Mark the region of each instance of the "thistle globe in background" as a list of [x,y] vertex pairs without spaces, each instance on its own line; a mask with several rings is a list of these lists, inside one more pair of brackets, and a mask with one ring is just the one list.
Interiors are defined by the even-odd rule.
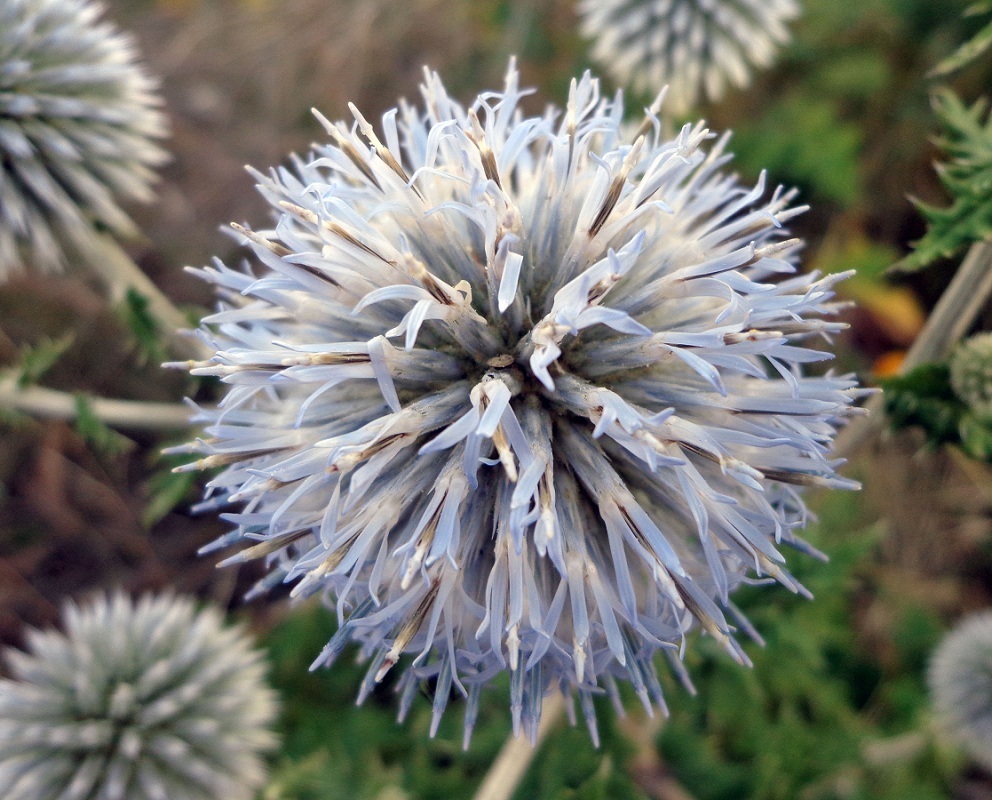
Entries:
[[274,746],[274,738],[267,728],[275,714],[275,694],[265,685],[263,659],[241,627],[224,627],[222,615],[212,608],[197,612],[191,600],[169,596],[146,596],[135,602],[120,592],[85,606],[67,605],[64,615],[65,632],[29,632],[26,653],[10,649],[5,656],[16,680],[0,680],[0,783],[5,800],[249,800],[265,780],[260,754]]
[[987,421],[992,421],[992,333],[982,333],[970,337],[957,345],[949,360],[950,379],[953,390],[960,400],[965,403],[976,416]]
[[591,58],[606,69],[616,82],[642,94],[656,93],[664,84],[670,86],[667,107],[673,113],[682,114],[695,107],[702,99],[717,100],[722,96],[728,83],[740,88],[749,82],[752,67],[763,68],[771,64],[777,50],[789,37],[787,23],[799,15],[798,0],[580,0],[581,33],[592,41]]
[[947,732],[977,763],[992,771],[992,611],[985,611],[970,616],[961,621],[939,644],[930,662],[928,677],[932,705],[937,716]]
[[352,107],[355,124],[322,122],[330,138],[311,158],[257,177],[277,216],[274,229],[255,232],[236,225],[254,254],[254,265],[232,270],[220,262],[196,272],[218,288],[220,309],[203,320],[202,336],[217,353],[211,360],[180,365],[231,384],[219,407],[198,412],[207,434],[185,449],[202,456],[186,468],[222,468],[209,482],[204,508],[241,508],[224,516],[237,527],[211,546],[249,545],[227,561],[265,558],[271,572],[258,588],[294,581],[293,596],[320,594],[338,611],[340,627],[314,665],[329,664],[353,641],[370,662],[360,698],[402,660],[400,713],[405,715],[422,679],[435,678],[434,730],[454,688],[467,697],[465,733],[471,733],[483,685],[508,670],[514,728],[534,735],[546,692],[577,695],[595,739],[594,694],[629,680],[646,706],[665,708],[653,658],[660,649],[683,677],[679,653],[689,630],[698,624],[738,661],[748,662],[734,631],[752,632],[729,598],[733,589],[755,577],[773,577],[794,591],[804,591],[784,569],[783,545],[814,553],[797,535],[808,519],[798,491],[803,486],[855,487],[837,474],[828,453],[835,429],[859,393],[851,377],[804,377],[803,366],[832,357],[813,346],[844,326],[832,320],[834,275],[800,274],[784,224],[803,208],[790,207],[793,193],[745,187],[719,170],[730,158],[701,124],[685,126],[672,142],[661,137],[656,105],[628,138],[621,101],[604,99],[590,74],[573,83],[565,110],[524,117],[517,72],[511,65],[503,92],[482,93],[467,109],[450,99],[437,75],[427,72],[421,111],[405,103],[383,115],[380,134]]
[[137,63],[134,42],[109,23],[98,21],[103,7],[88,0],[5,0],[0,5],[0,281],[26,266],[47,272],[64,266],[64,239],[98,225],[123,236],[134,232],[134,225],[118,205],[118,200],[150,200],[155,166],[164,162],[166,154],[154,141],[165,134],[166,126],[155,83]]

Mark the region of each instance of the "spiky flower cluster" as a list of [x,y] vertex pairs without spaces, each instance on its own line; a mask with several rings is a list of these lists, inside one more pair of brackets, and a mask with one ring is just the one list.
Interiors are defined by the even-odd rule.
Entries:
[[770,65],[779,46],[789,39],[787,23],[799,15],[798,0],[580,0],[581,32],[592,41],[591,58],[610,72],[615,81],[640,93],[656,92],[666,83],[670,89],[668,106],[674,113],[683,113],[693,108],[703,97],[713,100],[721,98],[728,82],[740,88],[749,83],[751,66],[762,68]]
[[63,235],[97,224],[126,235],[134,226],[117,204],[118,197],[128,200],[148,200],[154,175],[151,168],[165,160],[165,154],[153,141],[166,133],[154,82],[137,63],[133,41],[108,23],[98,21],[103,7],[89,0],[4,0],[0,5],[0,280],[26,265],[47,271],[63,265]]
[[572,84],[566,110],[524,117],[516,70],[511,66],[503,93],[483,93],[466,109],[449,98],[437,74],[426,73],[423,112],[405,103],[383,116],[381,134],[352,106],[355,124],[322,122],[331,140],[306,161],[256,177],[279,217],[272,230],[240,230],[258,265],[237,271],[219,263],[197,272],[218,287],[222,307],[204,320],[203,338],[218,352],[210,361],[189,364],[196,375],[217,375],[231,387],[218,409],[200,411],[207,435],[186,449],[202,456],[188,468],[224,468],[209,481],[206,508],[245,504],[226,517],[238,527],[214,545],[251,544],[228,561],[265,558],[272,569],[264,585],[293,580],[295,597],[320,592],[337,608],[341,626],[315,664],[328,664],[353,640],[371,661],[361,697],[408,653],[399,687],[404,714],[422,678],[436,677],[435,726],[454,684],[467,697],[466,734],[472,729],[482,684],[509,669],[514,723],[534,732],[545,693],[556,687],[577,695],[593,729],[593,693],[629,679],[646,705],[663,703],[652,657],[662,649],[676,666],[686,632],[697,622],[739,661],[747,661],[724,611],[747,631],[728,594],[749,575],[770,576],[802,592],[784,569],[781,544],[808,550],[795,534],[807,519],[797,486],[854,486],[836,475],[828,451],[838,418],[848,414],[857,391],[849,377],[804,377],[802,367],[831,357],[807,344],[844,326],[822,318],[835,310],[832,287],[841,277],[798,274],[794,260],[799,240],[784,238],[793,193],[745,187],[719,170],[729,157],[701,124],[685,126],[672,142],[661,138],[656,106],[628,137],[621,102],[603,99],[589,74]]
[[973,336],[959,344],[953,352],[949,360],[950,378],[952,387],[956,395],[978,416],[984,419],[992,419],[992,333],[984,333]]
[[992,611],[985,611],[963,619],[939,644],[930,662],[928,677],[931,699],[935,712],[948,733],[979,763],[992,771]]
[[267,728],[275,713],[274,693],[265,685],[263,660],[241,628],[224,627],[221,614],[213,608],[197,612],[191,600],[169,596],[146,596],[135,602],[119,592],[85,606],[67,605],[64,614],[65,633],[32,631],[28,636],[28,653],[10,650],[5,655],[15,680],[0,680],[0,782],[5,800],[249,800],[265,779],[260,754],[275,743]]

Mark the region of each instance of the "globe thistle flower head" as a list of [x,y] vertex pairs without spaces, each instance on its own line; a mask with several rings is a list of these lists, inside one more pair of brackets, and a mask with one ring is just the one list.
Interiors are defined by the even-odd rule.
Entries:
[[149,200],[154,168],[166,158],[155,142],[166,130],[155,83],[137,63],[133,41],[110,24],[98,21],[103,7],[88,0],[6,0],[0,6],[0,281],[26,264],[45,271],[62,266],[64,235],[98,224],[120,234],[133,233],[133,224],[118,205],[118,200]]
[[952,353],[949,363],[951,385],[955,393],[975,414],[984,419],[992,419],[992,333],[982,333],[971,337],[959,344]]
[[9,650],[5,655],[15,680],[0,680],[0,780],[6,800],[209,800],[219,797],[248,800],[262,784],[265,776],[260,754],[275,744],[267,728],[275,713],[274,693],[265,685],[262,657],[241,628],[224,627],[220,612],[210,609],[197,612],[191,600],[169,596],[147,596],[135,601],[118,592],[83,606],[68,604],[64,613],[64,631],[32,631],[27,638],[27,652]]
[[465,735],[472,729],[482,685],[509,670],[513,727],[535,733],[544,695],[555,687],[578,698],[595,737],[592,695],[629,680],[647,707],[664,706],[652,656],[663,650],[680,673],[679,651],[696,623],[742,663],[747,661],[734,629],[751,630],[728,599],[733,588],[755,576],[774,577],[794,591],[805,591],[784,571],[783,545],[809,550],[796,535],[807,517],[798,489],[808,485],[850,487],[828,455],[832,434],[859,391],[848,376],[804,377],[803,365],[830,357],[811,345],[843,326],[829,319],[836,276],[800,274],[794,260],[800,244],[785,233],[793,193],[746,187],[722,172],[725,143],[696,123],[665,140],[653,105],[639,129],[626,136],[621,99],[605,100],[589,73],[573,83],[565,110],[525,117],[516,69],[511,65],[503,92],[481,94],[467,109],[449,97],[437,75],[427,72],[421,111],[406,102],[383,116],[381,134],[352,106],[353,125],[319,118],[331,139],[309,158],[257,178],[278,216],[272,230],[237,229],[253,253],[256,266],[233,270],[220,263],[197,272],[219,289],[221,308],[203,321],[203,339],[218,351],[210,361],[189,363],[194,374],[218,376],[231,387],[218,408],[199,411],[207,434],[185,449],[200,455],[187,469],[218,467],[201,508],[237,508],[224,516],[237,527],[213,546],[250,545],[226,561],[265,558],[271,571],[259,589],[286,580],[297,597],[320,592],[337,610],[341,626],[315,664],[329,664],[352,641],[370,663],[361,698],[402,660],[401,717],[423,678],[436,678],[435,728],[453,687],[467,697]]
[[787,23],[799,15],[797,0],[581,0],[579,7],[582,34],[592,41],[591,58],[606,68],[617,82],[642,94],[648,94],[667,84],[670,89],[667,108],[675,114],[684,114],[703,99],[716,100],[721,97],[728,83],[740,88],[748,84],[752,67],[762,68],[771,65],[778,47],[789,39]]
[[967,617],[945,636],[932,656],[928,673],[928,680],[933,708],[945,730],[977,763],[992,771],[992,611],[985,611]]

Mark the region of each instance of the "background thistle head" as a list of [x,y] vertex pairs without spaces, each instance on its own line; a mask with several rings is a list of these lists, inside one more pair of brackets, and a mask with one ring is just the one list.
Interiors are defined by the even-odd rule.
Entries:
[[580,0],[581,31],[592,42],[591,57],[620,85],[629,87],[639,94],[653,94],[666,84],[670,87],[665,109],[675,114],[684,114],[704,99],[719,100],[728,84],[741,88],[749,83],[751,69],[770,66],[777,49],[790,37],[786,24],[800,14],[797,0]]
[[167,131],[155,83],[137,62],[134,41],[100,18],[102,6],[90,0],[8,0],[0,5],[0,280],[23,267],[52,271],[65,263],[65,238],[98,226],[122,235],[135,232],[119,201],[150,200],[155,166],[165,161],[165,153],[155,142]]
[[964,618],[941,642],[932,656],[928,673],[931,701],[938,720],[954,741],[961,745],[972,758],[988,770],[992,770],[992,611],[987,610]]
[[33,631],[28,634],[26,652],[8,650],[5,656],[15,680],[0,680],[0,780],[6,800],[213,800],[217,798],[248,800],[263,783],[265,774],[260,755],[276,743],[268,728],[276,713],[275,695],[264,683],[264,660],[241,627],[225,627],[220,612],[211,608],[197,611],[190,599],[168,595],[145,596],[134,602],[121,592],[81,605],[70,603],[64,608],[64,631]]
[[982,333],[973,336],[962,342],[954,349],[949,360],[951,386],[959,399],[963,401],[976,416],[986,421],[992,421],[992,333]]

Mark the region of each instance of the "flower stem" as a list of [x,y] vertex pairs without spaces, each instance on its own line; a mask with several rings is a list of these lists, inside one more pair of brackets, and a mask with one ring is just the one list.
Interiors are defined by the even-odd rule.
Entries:
[[[94,415],[107,425],[117,428],[160,431],[181,429],[188,426],[192,410],[183,404],[130,401],[101,398],[87,398],[88,405]],[[36,386],[19,388],[14,377],[0,379],[0,406],[46,419],[73,420],[78,416],[77,397],[73,394]]]
[[106,286],[112,301],[118,303],[124,300],[129,291],[134,291],[147,300],[150,313],[161,326],[169,346],[176,354],[198,359],[210,356],[202,344],[197,339],[181,334],[191,326],[189,320],[134,262],[113,237],[107,234],[89,230],[81,231],[68,231],[73,245],[87,265]]
[[[922,364],[943,359],[968,330],[992,293],[992,239],[972,244],[962,263],[936,305],[922,330],[907,353],[899,371],[903,374]],[[882,395],[875,395],[866,405],[869,415],[854,419],[836,438],[832,455],[844,458],[851,456],[883,429],[885,421]]]
[[536,754],[540,745],[565,712],[564,699],[560,693],[554,692],[544,700],[542,712],[535,742],[531,744],[524,736],[508,737],[475,795],[473,800],[510,800]]

